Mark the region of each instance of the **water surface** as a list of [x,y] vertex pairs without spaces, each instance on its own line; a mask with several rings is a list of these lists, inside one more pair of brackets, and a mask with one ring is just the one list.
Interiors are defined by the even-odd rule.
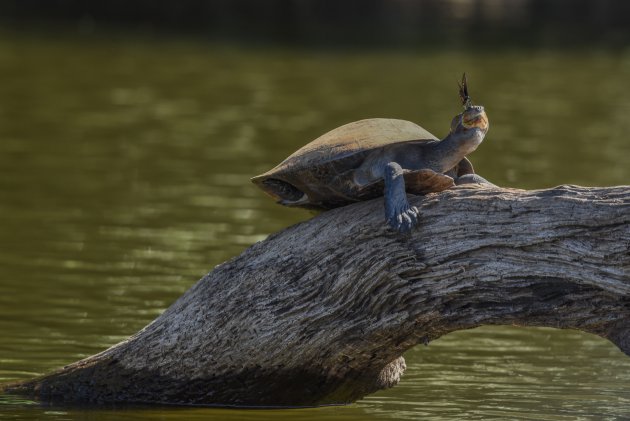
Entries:
[[[459,111],[455,81],[467,70],[474,99],[486,107],[492,125],[486,140],[471,157],[479,173],[499,185],[531,189],[567,183],[591,186],[627,184],[630,177],[630,141],[627,128],[630,111],[630,51],[499,50],[467,51],[431,49],[405,52],[260,50],[200,43],[112,37],[77,39],[0,33],[0,220],[0,382],[29,378],[108,348],[149,323],[207,271],[275,231],[310,217],[308,212],[278,207],[248,181],[250,177],[270,168],[304,143],[343,123],[367,117],[388,117],[414,120],[438,136],[445,136],[451,117]],[[630,359],[605,340],[581,332],[509,327],[487,327],[452,334],[407,352],[408,369],[400,385],[349,406],[287,411],[234,411],[210,409],[150,408],[91,410],[37,407],[10,397],[0,397],[0,419],[98,420],[173,419],[418,419],[437,420],[510,418],[548,420],[611,419],[630,415]]]

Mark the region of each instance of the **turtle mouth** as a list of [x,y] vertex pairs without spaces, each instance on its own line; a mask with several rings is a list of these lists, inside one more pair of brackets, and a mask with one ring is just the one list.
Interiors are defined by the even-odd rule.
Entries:
[[484,111],[483,111],[472,114],[464,114],[462,117],[462,123],[463,127],[467,129],[478,128],[483,130],[487,130],[489,125],[487,116]]

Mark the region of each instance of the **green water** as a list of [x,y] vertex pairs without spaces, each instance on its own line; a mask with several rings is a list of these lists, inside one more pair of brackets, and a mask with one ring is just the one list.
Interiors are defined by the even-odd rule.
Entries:
[[[413,120],[440,137],[446,133],[452,116],[459,111],[455,81],[467,70],[473,99],[487,107],[491,131],[472,159],[479,173],[500,186],[542,188],[559,184],[608,185],[630,183],[630,51],[493,50],[479,51],[338,52],[231,48],[201,43],[117,38],[80,40],[0,33],[0,338],[0,382],[30,378],[109,347],[144,327],[207,271],[275,231],[310,217],[309,213],[277,206],[250,183],[248,178],[268,169],[306,142],[343,123],[367,117],[391,117]],[[630,416],[630,360],[605,340],[581,332],[494,326],[455,333],[407,352],[408,370],[399,385],[346,407],[282,411],[151,408],[93,410],[41,407],[0,396],[0,419],[101,420],[293,419],[304,420],[424,419],[431,420],[484,419],[534,419],[541,420],[620,419]]]

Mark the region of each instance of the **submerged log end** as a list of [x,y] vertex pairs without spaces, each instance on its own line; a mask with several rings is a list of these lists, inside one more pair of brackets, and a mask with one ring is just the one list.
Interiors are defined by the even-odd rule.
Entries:
[[211,378],[179,379],[157,373],[131,369],[111,360],[92,357],[79,366],[66,368],[33,380],[0,385],[0,392],[28,397],[44,403],[58,403],[87,405],[134,404],[205,405],[223,407],[259,407],[264,408],[287,407],[309,407],[323,405],[351,403],[370,393],[395,386],[399,381],[406,367],[404,358],[400,357],[389,364],[376,376],[370,376],[368,372],[342,378],[328,377],[305,370],[298,372],[279,369],[272,372],[264,369],[243,370],[220,379]]

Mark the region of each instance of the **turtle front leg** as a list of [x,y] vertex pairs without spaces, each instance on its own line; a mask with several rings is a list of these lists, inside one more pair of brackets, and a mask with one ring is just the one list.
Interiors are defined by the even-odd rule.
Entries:
[[384,173],[384,180],[385,186],[384,190],[385,210],[385,216],[388,224],[393,228],[402,233],[408,233],[413,227],[417,225],[419,212],[417,208],[409,204],[406,193],[402,167],[397,162],[391,162],[386,165]]

